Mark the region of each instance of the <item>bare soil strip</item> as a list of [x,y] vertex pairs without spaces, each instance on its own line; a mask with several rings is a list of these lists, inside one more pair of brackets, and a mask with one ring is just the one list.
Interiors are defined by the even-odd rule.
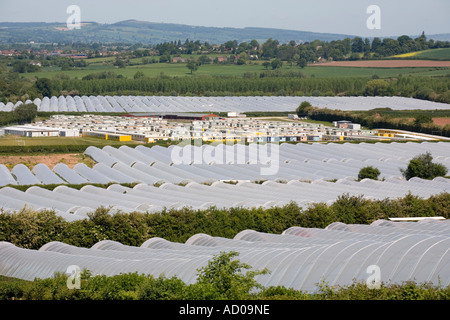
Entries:
[[33,156],[21,155],[14,156],[10,155],[6,156],[0,156],[0,163],[5,165],[10,168],[11,168],[20,163],[24,164],[30,168],[30,171],[36,164],[42,163],[46,165],[51,169],[58,163],[62,163],[66,164],[69,168],[73,168],[76,164],[80,163],[84,163],[89,166],[91,166],[96,163],[88,157],[82,154],[50,154],[48,155],[37,155]]

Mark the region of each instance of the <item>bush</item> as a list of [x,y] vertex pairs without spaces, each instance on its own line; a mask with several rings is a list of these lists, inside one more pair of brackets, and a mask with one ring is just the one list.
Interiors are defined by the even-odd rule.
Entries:
[[228,252],[222,252],[214,257],[206,266],[197,270],[199,274],[197,278],[197,282],[190,294],[195,293],[192,298],[196,297],[202,299],[210,299],[214,300],[221,299],[235,300],[240,299],[247,299],[251,296],[254,289],[262,289],[262,286],[255,280],[255,276],[268,273],[267,269],[261,270],[242,272],[243,269],[250,269],[251,266],[232,259],[240,253],[233,251]]
[[415,157],[410,161],[406,169],[400,169],[403,176],[408,180],[414,177],[418,177],[423,179],[427,179],[431,180],[439,176],[444,176],[447,174],[448,170],[444,165],[435,163],[432,162],[433,158],[429,152],[426,152]]
[[303,116],[307,115],[306,110],[309,107],[311,107],[311,104],[307,101],[303,101],[296,110],[296,112],[299,117],[303,117]]
[[176,277],[168,279],[162,276],[156,278],[149,276],[142,282],[138,288],[137,292],[137,296],[138,300],[178,300],[183,299],[186,290],[186,286],[184,282]]
[[378,169],[371,166],[368,166],[361,169],[358,174],[358,180],[367,179],[365,178],[369,179],[378,180],[379,174],[380,176],[380,172]]

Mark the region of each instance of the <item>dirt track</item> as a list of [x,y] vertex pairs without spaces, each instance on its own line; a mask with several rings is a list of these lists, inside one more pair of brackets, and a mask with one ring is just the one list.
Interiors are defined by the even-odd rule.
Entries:
[[322,63],[311,64],[307,66],[331,66],[354,67],[362,67],[387,68],[410,67],[450,67],[450,61],[442,61],[420,60],[362,60],[358,61],[337,61]]

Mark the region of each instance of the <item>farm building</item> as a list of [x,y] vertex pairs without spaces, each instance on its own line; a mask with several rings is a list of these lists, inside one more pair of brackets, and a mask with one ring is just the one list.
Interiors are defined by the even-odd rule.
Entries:
[[131,141],[132,139],[131,135],[127,134],[123,134],[112,131],[95,131],[85,130],[87,131],[83,131],[83,137],[93,137],[107,140],[124,141]]
[[4,128],[4,135],[16,135],[26,137],[56,137],[60,136],[67,137],[79,137],[79,130],[60,128],[47,127],[29,126],[13,126],[11,127]]

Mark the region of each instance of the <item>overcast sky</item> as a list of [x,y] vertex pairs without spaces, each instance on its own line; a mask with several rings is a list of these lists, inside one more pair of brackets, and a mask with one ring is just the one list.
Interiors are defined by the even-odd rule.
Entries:
[[[65,22],[69,16],[66,12],[68,6],[74,4],[80,7],[82,21],[94,21],[102,23],[112,23],[129,19],[157,22],[185,24],[197,26],[220,27],[261,27],[365,36],[370,37],[381,36],[418,35],[423,31],[427,34],[450,33],[450,0],[321,0],[317,1],[311,0],[183,0],[129,0],[123,1],[107,0],[0,0],[0,22]],[[381,29],[368,30],[366,22],[370,15],[365,12],[369,5],[377,5],[381,11]]]

